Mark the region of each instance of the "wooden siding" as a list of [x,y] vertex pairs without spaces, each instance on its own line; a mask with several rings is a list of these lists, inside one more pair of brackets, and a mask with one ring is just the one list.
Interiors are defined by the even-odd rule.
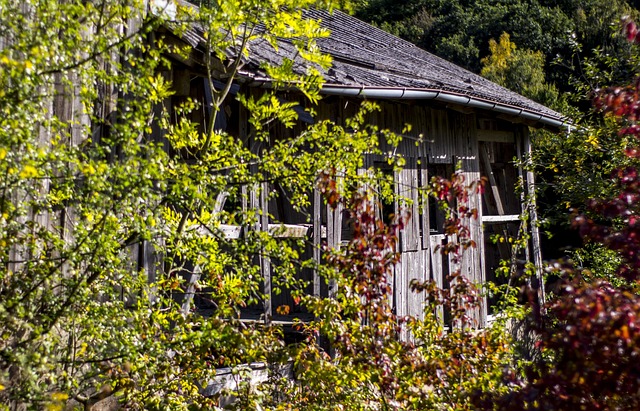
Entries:
[[[495,233],[512,234],[517,231],[517,222],[511,223],[522,210],[521,198],[514,194],[513,186],[520,176],[512,158],[522,154],[515,143],[517,131],[524,146],[528,137],[521,133],[524,128],[493,118],[478,120],[476,113],[457,111],[422,102],[379,101],[380,110],[369,114],[368,122],[381,130],[386,129],[403,135],[403,141],[396,147],[391,147],[381,138],[379,145],[382,155],[363,153],[365,169],[384,165],[389,154],[404,157],[406,165],[402,170],[393,171],[394,189],[399,199],[393,205],[394,212],[408,217],[398,245],[401,258],[393,274],[393,306],[398,316],[423,317],[425,296],[411,291],[411,281],[434,280],[440,287],[449,287],[447,276],[457,268],[474,283],[482,284],[489,278],[499,259],[511,257],[508,247],[492,244],[488,236]],[[268,192],[278,191],[278,187],[263,183],[256,187],[242,188],[249,199],[247,206],[254,209],[258,218],[254,229],[273,233],[283,241],[304,236],[310,240],[300,256],[322,262],[322,243],[331,248],[338,248],[349,239],[350,233],[344,210],[328,208],[317,191],[309,192],[313,202],[305,214],[298,212],[287,202],[285,193],[269,200]],[[479,179],[483,175],[488,178],[487,194],[470,193],[469,206],[478,210],[479,219],[467,221],[477,247],[466,252],[459,266],[454,267],[450,258],[441,255],[438,246],[455,239],[441,234],[442,217],[436,208],[430,209],[426,193],[431,172],[447,176],[459,165],[468,184]],[[266,321],[275,316],[275,308],[281,305],[295,306],[287,289],[277,296],[271,288],[274,261],[263,255],[255,260],[261,268],[265,298],[261,310]],[[324,99],[316,109],[316,120],[328,119],[340,124],[358,111],[359,101],[335,96]],[[306,292],[315,295],[335,296],[335,283],[327,284],[312,269],[300,273],[300,277],[309,283]],[[248,140],[249,128],[246,113],[232,114],[228,127],[258,153],[262,143]],[[473,314],[474,326],[483,327],[486,323],[488,304],[484,303]],[[302,122],[292,130],[275,126],[273,139],[286,138],[306,127]],[[238,227],[229,227],[229,235],[243,236]],[[440,309],[435,315],[447,322],[448,314]],[[295,101],[296,95],[290,93],[283,97],[288,101]],[[490,128],[478,129],[478,125],[491,124]],[[189,83],[192,89],[199,86],[197,81]],[[407,331],[402,331],[402,338],[410,338]],[[413,125],[410,130],[405,129],[407,124]],[[294,315],[304,314],[298,310]]]
[[[494,279],[493,272],[500,260],[512,258],[510,248],[502,243],[494,244],[489,236],[496,234],[512,236],[517,234],[520,225],[517,217],[522,210],[522,200],[515,192],[514,187],[520,176],[513,159],[521,154],[516,143],[516,132],[523,138],[523,127],[492,119],[494,129],[478,129],[479,122],[475,113],[466,113],[418,103],[380,102],[381,110],[370,114],[369,123],[404,135],[401,143],[396,147],[389,146],[381,139],[379,148],[383,152],[404,157],[406,164],[402,170],[393,172],[395,191],[399,199],[393,206],[395,213],[408,216],[405,228],[400,234],[399,250],[401,257],[391,280],[393,285],[393,306],[398,317],[411,316],[423,318],[425,296],[410,291],[412,281],[434,280],[441,287],[449,286],[447,276],[457,269],[474,283],[481,285],[488,279]],[[467,221],[471,230],[471,238],[476,244],[476,248],[467,251],[458,267],[453,266],[451,259],[440,254],[438,246],[456,238],[448,238],[439,232],[442,217],[434,218],[429,213],[439,213],[437,209],[430,210],[424,189],[429,185],[430,167],[436,173],[447,175],[459,165],[468,184],[487,176],[486,196],[476,192],[470,193],[469,206],[478,210],[478,218]],[[336,249],[349,239],[349,228],[342,209],[333,210],[323,203],[320,194],[314,191],[312,204],[308,212],[312,217],[304,223],[289,204],[259,203],[257,196],[252,205],[257,208],[261,223],[271,231],[276,224],[294,224],[289,231],[304,233],[311,239],[309,249],[302,254],[318,261],[322,260],[321,243]],[[328,119],[339,123],[355,113],[359,102],[345,98],[332,97],[323,101],[317,109],[317,119]],[[269,260],[262,257],[260,263],[264,277],[265,293],[272,301],[265,301],[264,312],[269,317],[278,305],[292,303],[286,291],[282,295],[273,296],[269,290],[271,270]],[[333,296],[335,292],[335,284],[327,284],[315,273],[302,274],[310,283],[308,293]],[[475,327],[483,327],[486,323],[488,303],[484,302],[472,315]],[[364,168],[385,164],[387,156],[364,153]],[[436,315],[446,322],[448,314],[441,309]],[[283,138],[292,131],[280,130],[282,134],[273,138]],[[406,123],[413,125],[409,132],[404,131]],[[408,332],[403,331],[403,338],[409,338]],[[262,221],[269,214],[275,218]],[[282,237],[298,236],[286,234]]]
[[[422,104],[405,104],[390,102],[382,102],[380,111],[371,114],[370,124],[402,134],[405,124],[412,124],[411,131],[403,136],[403,140],[398,147],[389,147],[384,140],[379,142],[382,153],[392,152],[405,158],[406,166],[394,175],[396,192],[401,200],[395,204],[395,212],[409,216],[405,228],[400,234],[399,250],[402,258],[395,271],[394,282],[393,304],[397,315],[403,317],[408,315],[420,318],[424,315],[424,295],[409,291],[412,280],[423,281],[433,278],[439,286],[447,286],[446,276],[452,271],[449,258],[442,258],[437,246],[447,241],[444,235],[431,235],[429,202],[425,197],[425,190],[429,182],[428,164],[448,165],[451,170],[460,161],[467,183],[480,179],[478,139],[475,115],[437,108]],[[484,247],[482,222],[481,195],[473,192],[470,197],[470,206],[478,208],[480,218],[469,222],[473,240],[478,244],[477,248],[466,253],[460,268],[464,275],[479,285],[485,281],[483,254]],[[354,107],[356,103],[343,99],[338,105],[334,100],[330,107],[319,108],[319,113],[332,113],[327,117],[335,120],[344,118],[345,114],[341,107]],[[482,327],[486,322],[487,307],[484,303],[473,315],[476,325]],[[382,156],[366,155],[364,166],[370,167],[386,159]],[[438,316],[444,319],[444,313],[439,311]]]

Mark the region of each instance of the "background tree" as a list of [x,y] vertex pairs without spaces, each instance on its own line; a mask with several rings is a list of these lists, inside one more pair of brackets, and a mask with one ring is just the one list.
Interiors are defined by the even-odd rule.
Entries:
[[[623,44],[612,37],[610,28],[621,16],[635,13],[632,5],[625,1],[606,2],[601,0],[552,2],[533,0],[488,2],[413,0],[398,5],[386,0],[372,0],[358,6],[356,16],[400,36],[439,56],[478,73],[481,68],[481,60],[490,54],[489,39],[498,39],[505,31],[519,48],[543,53],[549,81],[553,82],[563,91],[570,91],[566,88],[569,76],[576,73],[578,61],[574,59],[575,44],[580,44],[583,57],[590,57],[594,49],[599,48],[610,54]],[[568,68],[550,70],[550,64],[558,58],[562,59]]]
[[392,2],[382,1],[371,1],[364,7],[358,10],[358,16],[366,21],[370,21],[397,34],[429,51],[475,72],[479,72],[481,68],[480,60],[489,54],[489,40],[498,38],[503,32],[509,33],[517,45],[525,49],[544,52],[547,63],[568,46],[574,25],[572,17],[568,12],[569,4],[565,8],[536,1],[512,1],[490,2],[442,1],[418,0],[405,2],[402,7],[394,7]]
[[541,52],[533,52],[529,50],[519,50],[510,40],[509,34],[503,32],[498,42],[492,38],[489,42],[490,55],[481,60],[483,67],[480,74],[484,77],[524,96],[549,106],[554,106],[558,97],[558,92],[556,87],[545,82],[544,57]]

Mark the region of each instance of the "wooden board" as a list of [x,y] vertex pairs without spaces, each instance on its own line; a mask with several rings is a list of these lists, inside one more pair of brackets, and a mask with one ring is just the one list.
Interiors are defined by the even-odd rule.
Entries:
[[[451,122],[454,126],[453,130],[456,142],[456,155],[459,153],[466,184],[470,184],[480,179],[479,155],[475,115],[451,114],[453,118]],[[478,211],[478,218],[465,220],[470,230],[471,239],[477,246],[464,252],[460,267],[461,273],[474,283],[480,286],[485,282],[486,276],[484,264],[484,238],[482,224],[482,198],[479,192],[475,191],[469,193],[469,200],[468,207]],[[486,303],[483,302],[479,308],[472,313],[475,327],[482,328],[486,325],[487,310]]]

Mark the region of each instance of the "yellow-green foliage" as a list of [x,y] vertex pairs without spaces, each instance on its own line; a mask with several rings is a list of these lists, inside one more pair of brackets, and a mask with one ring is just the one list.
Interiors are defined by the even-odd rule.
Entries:
[[557,98],[558,92],[554,85],[546,84],[544,67],[545,63],[545,58],[541,51],[521,50],[511,41],[508,33],[502,33],[498,41],[491,39],[489,43],[490,54],[481,60],[482,66],[481,75],[490,80],[532,99],[547,105],[552,106]]
[[[247,206],[249,191],[259,196],[262,182],[277,182],[299,209],[309,205],[311,189],[322,172],[339,172],[341,193],[369,176],[358,172],[364,153],[377,154],[380,135],[397,145],[400,137],[366,124],[367,113],[377,108],[369,102],[343,124],[320,121],[287,139],[271,141],[270,126],[291,127],[298,120],[292,104],[277,99],[279,85],[295,83],[301,92],[301,103],[318,101],[321,79],[316,68],[330,64],[314,42],[327,34],[316,22],[302,18],[302,7],[334,8],[336,1],[293,0],[202,1],[199,9],[181,6],[150,14],[142,0],[27,0],[0,0],[0,288],[0,408],[60,409],[71,399],[87,408],[111,394],[130,409],[214,409],[220,396],[204,397],[199,393],[219,368],[256,362],[297,364],[302,385],[288,385],[289,392],[268,389],[294,383],[274,382],[257,387],[242,386],[236,408],[255,409],[263,407],[366,409],[386,402],[394,407],[459,407],[474,387],[494,381],[498,365],[508,356],[503,342],[493,330],[444,334],[429,319],[411,326],[430,344],[407,346],[392,338],[379,343],[402,383],[391,397],[379,390],[380,370],[367,366],[366,353],[330,359],[313,344],[285,348],[280,328],[239,322],[239,309],[264,301],[258,255],[272,258],[274,294],[288,287],[297,299],[306,285],[295,275],[314,264],[301,260],[303,243],[286,242],[266,231],[247,230],[240,240],[225,238],[223,225],[254,227],[259,216]],[[291,63],[262,67],[274,80],[275,88],[258,97],[251,93],[230,96],[231,85],[255,41],[276,42],[276,37],[287,37],[316,70],[294,75]],[[195,24],[204,31],[199,73],[212,89],[211,108],[185,96],[175,108],[166,103],[175,94],[169,77],[170,58],[186,58],[190,51],[162,37],[164,25],[179,35]],[[326,265],[317,269],[342,285],[340,298],[306,301],[320,319],[317,324],[328,337],[345,333],[370,344],[372,330],[348,315],[357,313],[358,299],[345,288],[344,272]],[[245,141],[214,128],[215,117],[233,97],[247,112],[253,140],[264,144],[262,151],[250,150]],[[192,312],[184,291],[192,281],[195,291],[206,290],[211,307],[206,318]],[[191,114],[207,109],[213,112],[207,124],[195,124]],[[150,266],[139,266],[131,251],[143,249]],[[378,325],[388,330],[396,326],[393,321]],[[222,207],[219,200],[225,196],[231,207]]]

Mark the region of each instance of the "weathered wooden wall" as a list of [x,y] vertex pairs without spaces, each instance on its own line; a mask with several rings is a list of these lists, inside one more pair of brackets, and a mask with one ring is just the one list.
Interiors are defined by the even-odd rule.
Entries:
[[[410,291],[411,281],[433,279],[442,287],[448,286],[447,275],[458,268],[463,274],[477,285],[496,278],[492,274],[501,259],[518,261],[529,258],[529,250],[522,250],[516,257],[505,243],[492,243],[491,235],[515,235],[519,227],[519,216],[523,209],[523,198],[513,189],[516,183],[529,177],[513,161],[522,156],[528,140],[525,126],[498,119],[490,113],[479,113],[414,101],[379,101],[381,110],[369,114],[370,124],[404,135],[399,147],[390,147],[381,137],[380,150],[404,157],[406,165],[401,171],[392,171],[399,200],[392,205],[396,214],[406,213],[410,217],[400,235],[399,248],[401,258],[393,277],[393,305],[397,316],[424,316],[424,296]],[[311,194],[312,204],[305,214],[296,211],[283,194],[267,201],[266,192],[277,191],[279,187],[263,184],[259,187],[248,187],[251,207],[255,208],[259,216],[257,230],[269,230],[283,224],[287,225],[287,234],[282,238],[306,236],[309,240],[302,256],[322,260],[320,246],[324,243],[331,247],[340,247],[349,237],[349,228],[342,209],[333,210],[324,204],[318,192]],[[478,209],[478,219],[467,221],[477,247],[466,252],[459,266],[453,266],[450,257],[441,255],[437,246],[456,239],[443,235],[443,215],[426,197],[425,190],[434,174],[449,176],[459,165],[468,184],[483,176],[487,178],[486,194],[471,192],[469,206]],[[360,101],[335,96],[324,99],[317,108],[316,120],[329,119],[339,124],[356,113]],[[271,292],[272,262],[266,257],[260,257],[258,262],[261,266],[267,298],[262,308],[266,318],[276,317],[275,308],[280,305],[294,306],[289,292],[276,295]],[[310,283],[307,292],[317,295],[333,295],[335,284],[325,284],[313,271],[304,271],[299,275]],[[363,153],[365,168],[383,166],[388,158],[384,155]],[[486,324],[489,306],[486,302],[472,316],[478,328]],[[275,128],[273,138],[285,138],[307,127],[303,121],[293,129]],[[229,127],[247,134],[248,126],[246,116],[237,116]],[[260,150],[264,144],[248,140],[247,144],[255,150]],[[286,95],[287,101],[295,101],[295,93]],[[435,313],[446,322],[447,312]],[[403,133],[406,124],[412,124],[411,131]]]
[[[474,114],[467,114],[417,103],[380,102],[381,110],[371,114],[369,120],[370,124],[402,134],[405,124],[412,124],[411,132],[405,134],[399,147],[391,147],[381,140],[379,147],[383,153],[392,152],[405,158],[406,164],[402,170],[394,172],[395,188],[400,200],[394,204],[394,213],[399,214],[405,213],[410,216],[405,228],[400,234],[399,250],[401,254],[401,260],[395,271],[393,281],[394,290],[393,303],[396,314],[400,317],[410,315],[420,318],[424,313],[424,296],[410,291],[411,280],[423,281],[432,279],[442,286],[447,286],[446,276],[454,269],[449,266],[450,258],[441,256],[437,247],[447,239],[442,233],[442,216],[435,218],[430,215],[429,202],[425,193],[430,178],[429,169],[431,164],[436,171],[452,171],[459,161],[469,182],[479,179],[480,175],[476,119]],[[481,220],[470,221],[473,240],[478,244],[478,248],[467,253],[460,268],[473,282],[482,283],[485,279],[483,268],[483,234]],[[355,113],[359,102],[333,97],[318,108],[319,117],[339,122]],[[344,225],[342,221],[331,219],[327,223],[327,238],[330,245],[339,247],[340,226]],[[365,168],[385,165],[387,158],[383,155],[363,154],[365,158]],[[483,326],[486,320],[486,304],[474,316],[478,326]],[[482,215],[480,194],[471,193],[471,207],[477,207]],[[431,227],[432,221],[441,227]]]

